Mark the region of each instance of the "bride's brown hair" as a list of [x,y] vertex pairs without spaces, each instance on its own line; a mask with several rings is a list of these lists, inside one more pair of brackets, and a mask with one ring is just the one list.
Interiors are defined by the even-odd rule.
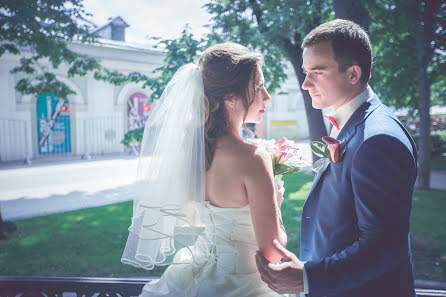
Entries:
[[243,127],[248,133],[253,134],[253,132],[246,127],[245,122],[248,110],[253,101],[249,94],[250,82],[254,85],[257,66],[263,67],[263,55],[250,51],[247,47],[234,43],[223,43],[209,47],[205,51],[200,59],[199,64],[202,70],[202,74],[206,104],[205,142],[206,170],[210,168],[214,155],[218,138],[227,133],[228,126],[226,110],[224,106],[224,101],[232,97],[240,98],[241,101],[246,110],[243,120]]

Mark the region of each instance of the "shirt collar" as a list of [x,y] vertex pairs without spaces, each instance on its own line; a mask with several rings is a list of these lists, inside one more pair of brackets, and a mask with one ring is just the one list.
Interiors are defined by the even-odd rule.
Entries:
[[358,108],[370,98],[375,94],[369,85],[367,85],[367,88],[351,100],[340,107],[335,111],[332,115],[335,119],[339,127],[339,132],[343,128],[349,119]]

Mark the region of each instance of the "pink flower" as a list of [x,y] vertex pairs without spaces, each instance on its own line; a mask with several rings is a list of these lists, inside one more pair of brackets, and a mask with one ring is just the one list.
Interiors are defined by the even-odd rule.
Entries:
[[330,152],[331,161],[336,164],[339,160],[340,150],[340,141],[334,138],[327,136],[326,136],[322,138],[322,141],[327,144],[328,148]]
[[[283,157],[287,156],[288,152],[288,150],[293,149],[293,147],[288,145],[284,145],[287,140],[286,138],[283,138],[275,142],[276,148],[276,155],[275,153],[276,159],[276,163],[280,163]],[[291,157],[291,156],[292,155],[288,156]],[[285,161],[284,159],[283,161]]]

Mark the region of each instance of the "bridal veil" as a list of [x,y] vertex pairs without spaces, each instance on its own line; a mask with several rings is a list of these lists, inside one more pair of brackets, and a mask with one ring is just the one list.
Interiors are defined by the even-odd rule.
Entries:
[[175,252],[181,248],[193,245],[196,237],[204,231],[197,209],[197,204],[205,201],[205,145],[204,141],[205,103],[201,70],[196,64],[187,64],[178,70],[166,87],[160,99],[156,102],[151,115],[147,121],[144,132],[138,166],[136,184],[136,195],[134,201],[132,221],[129,230],[129,235],[121,262],[146,269],[153,269],[155,265],[171,265]]

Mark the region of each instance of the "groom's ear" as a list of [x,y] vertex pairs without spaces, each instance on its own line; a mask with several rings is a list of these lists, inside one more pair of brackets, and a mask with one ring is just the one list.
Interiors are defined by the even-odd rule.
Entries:
[[358,65],[353,65],[348,68],[349,75],[349,79],[351,84],[355,84],[359,82],[361,77],[362,73],[361,67]]

